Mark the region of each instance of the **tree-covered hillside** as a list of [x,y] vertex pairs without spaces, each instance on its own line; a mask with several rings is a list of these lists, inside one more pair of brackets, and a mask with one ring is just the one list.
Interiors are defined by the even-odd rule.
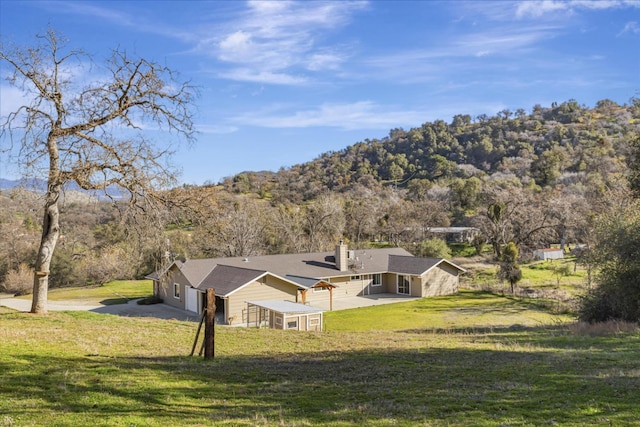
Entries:
[[396,185],[416,192],[435,183],[447,186],[460,186],[459,179],[515,179],[528,186],[534,184],[543,188],[563,184],[581,183],[599,189],[608,182],[611,175],[623,172],[631,143],[640,130],[640,99],[632,99],[629,105],[619,105],[609,100],[600,100],[594,108],[585,107],[573,100],[548,107],[534,106],[530,114],[521,109],[514,111],[504,110],[493,116],[456,115],[449,124],[441,120],[425,123],[419,128],[391,130],[388,137],[359,142],[340,151],[326,153],[313,161],[281,170],[277,173],[259,172],[248,172],[228,178],[223,182],[226,188],[237,193],[254,192],[263,196],[272,193],[277,198],[297,201],[313,199],[326,190],[347,191],[357,184],[371,186],[375,183]]

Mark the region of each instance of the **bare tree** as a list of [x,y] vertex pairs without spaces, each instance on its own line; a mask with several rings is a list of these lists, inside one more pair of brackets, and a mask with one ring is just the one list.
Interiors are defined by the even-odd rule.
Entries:
[[146,59],[132,58],[124,50],[114,50],[104,67],[91,74],[98,77],[89,82],[82,82],[79,71],[91,58],[82,51],[69,49],[65,40],[51,29],[44,35],[38,36],[38,44],[32,47],[0,46],[0,61],[10,67],[9,82],[24,92],[24,104],[2,120],[3,137],[13,145],[14,138],[18,140],[21,165],[37,176],[39,172],[47,177],[41,240],[35,264],[34,291],[31,313],[46,313],[50,263],[60,234],[58,202],[65,184],[75,181],[82,189],[106,191],[114,185],[126,190],[129,201],[133,204],[153,199],[154,190],[173,183],[173,176],[166,164],[170,144],[161,147],[146,139],[142,132],[144,125],[151,123],[191,141],[194,134],[190,109],[195,93],[194,88],[187,82],[179,82],[172,70]]
[[307,251],[310,252],[324,250],[328,249],[343,233],[345,225],[345,220],[343,206],[343,201],[340,196],[329,194],[324,194],[319,197],[307,205],[304,220],[304,229],[308,239]]
[[557,222],[553,215],[553,211],[547,207],[546,194],[535,194],[526,189],[515,187],[506,188],[489,188],[485,196],[487,207],[486,212],[476,218],[476,223],[492,245],[496,257],[501,259],[502,249],[509,241],[513,241],[516,245],[532,246],[546,240],[552,235]]

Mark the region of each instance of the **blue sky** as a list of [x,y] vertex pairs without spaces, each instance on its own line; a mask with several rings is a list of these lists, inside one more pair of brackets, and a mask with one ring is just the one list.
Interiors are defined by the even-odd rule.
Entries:
[[[0,1],[0,30],[3,40],[27,45],[50,26],[68,38],[71,46],[81,48],[99,59],[117,47],[167,65],[201,88],[196,107],[197,142],[191,147],[182,147],[172,162],[182,171],[181,182],[191,184],[214,182],[245,170],[273,170],[309,161],[325,151],[339,150],[364,139],[383,138],[392,128],[411,128],[439,118],[449,122],[454,114],[493,115],[504,109],[525,109],[573,99],[590,107],[605,97],[622,104],[640,95],[640,1],[611,0],[587,1],[351,1],[255,1],[103,1]],[[0,111],[3,116],[20,100],[3,80],[0,84]],[[5,158],[0,161],[0,177],[15,178],[16,172]]]

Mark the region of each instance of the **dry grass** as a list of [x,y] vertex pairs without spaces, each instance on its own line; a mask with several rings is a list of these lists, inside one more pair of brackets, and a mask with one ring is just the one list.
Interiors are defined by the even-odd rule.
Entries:
[[600,337],[607,336],[634,333],[640,332],[640,327],[638,323],[619,321],[608,321],[599,323],[577,322],[568,325],[568,329],[572,334],[580,336]]

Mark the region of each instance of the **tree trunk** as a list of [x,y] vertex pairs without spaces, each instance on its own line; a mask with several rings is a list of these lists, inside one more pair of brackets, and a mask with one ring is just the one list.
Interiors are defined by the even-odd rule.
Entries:
[[58,203],[62,187],[59,174],[59,160],[57,142],[55,136],[49,135],[47,146],[49,154],[50,163],[47,192],[45,198],[44,214],[41,240],[36,260],[34,271],[34,283],[31,313],[40,314],[47,314],[48,289],[49,285],[50,265],[52,258],[59,236],[60,231],[59,222],[59,212]]
[[59,235],[59,214],[58,205],[59,185],[55,194],[48,194],[44,215],[42,237],[35,265],[33,296],[31,311],[32,313],[43,314],[47,314],[47,298],[49,282],[50,266],[51,261]]

